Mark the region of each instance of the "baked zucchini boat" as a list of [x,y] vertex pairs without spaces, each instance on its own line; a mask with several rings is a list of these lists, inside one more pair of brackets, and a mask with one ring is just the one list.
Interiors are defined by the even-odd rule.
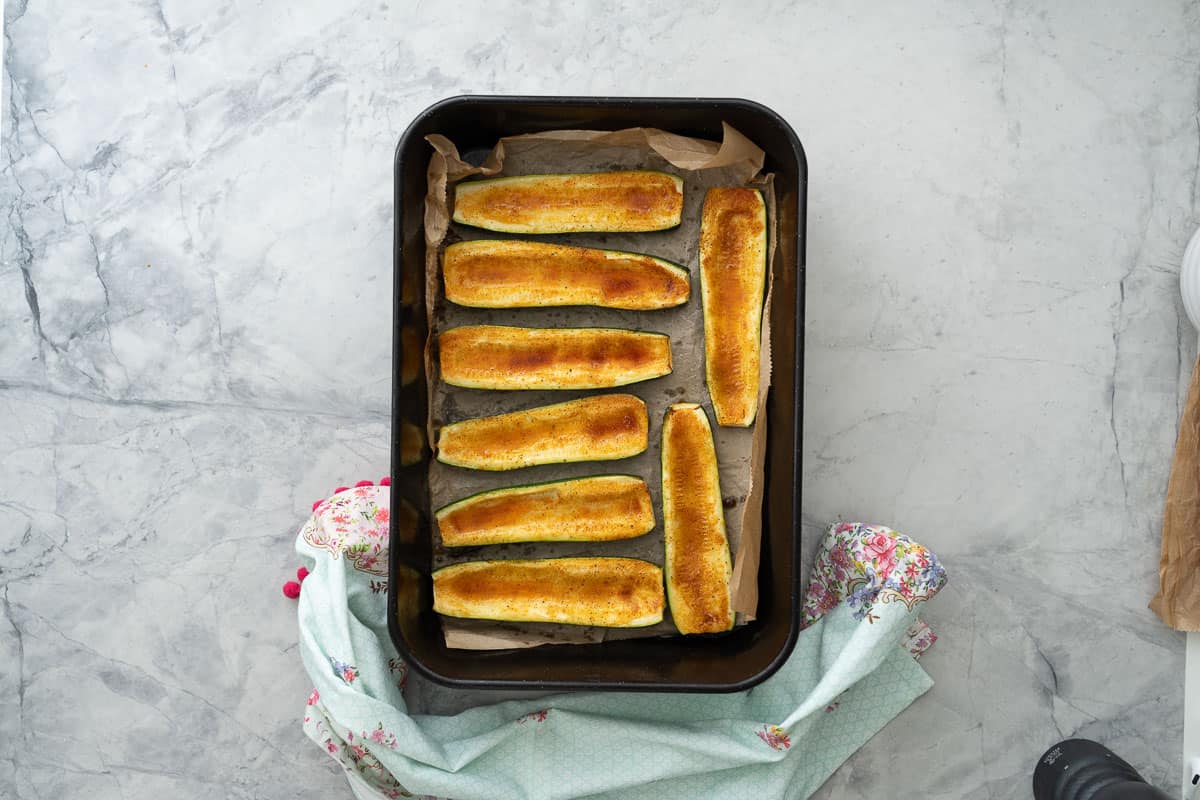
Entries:
[[447,548],[520,542],[607,541],[638,537],[652,530],[655,523],[651,499],[646,484],[641,478],[627,475],[602,475],[577,479],[527,485],[482,492],[441,508],[435,514],[443,543]]
[[609,627],[645,627],[662,621],[664,603],[661,568],[651,563],[631,558],[560,558],[556,559],[465,562],[446,567],[433,572],[434,611],[447,616],[515,622],[546,622]]
[[664,421],[661,452],[666,588],[674,623],[682,634],[713,633],[731,629],[734,622],[730,592],[731,562],[724,517],[717,462],[711,427],[704,409],[695,403],[679,403],[669,407]]
[[462,182],[455,187],[453,222],[494,231],[524,234],[542,234],[588,232],[642,232],[668,229],[680,225],[683,202],[683,183],[677,176],[655,171],[614,171],[593,173],[524,175]]
[[612,394],[597,396],[488,417],[475,418],[444,426],[438,436],[438,461],[456,466],[494,471],[515,469],[540,464],[611,460],[629,457],[644,451],[647,447],[648,421],[645,403],[634,395]]
[[702,212],[699,256],[705,336],[705,363],[706,379],[718,425],[747,427],[752,424],[757,412],[759,381],[762,312],[766,279],[767,223],[766,207],[760,191],[742,188],[714,188],[707,191]]
[[475,240],[453,243],[443,252],[442,267],[446,299],[461,306],[484,308],[509,308],[591,306],[633,310],[654,310],[686,304],[690,294],[689,274],[686,269],[669,261],[635,253],[514,240]]
[[461,387],[493,390],[586,389],[617,387],[666,375],[672,371],[670,339],[664,334],[607,328],[531,328],[485,325],[453,327],[439,336],[439,360],[442,379],[448,384]]

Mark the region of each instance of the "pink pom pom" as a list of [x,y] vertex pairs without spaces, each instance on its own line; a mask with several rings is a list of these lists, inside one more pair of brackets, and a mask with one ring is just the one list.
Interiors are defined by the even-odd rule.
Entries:
[[374,485],[372,481],[367,480],[363,480],[355,483],[355,488],[370,486]]
[[297,571],[297,577],[298,581],[303,582],[308,575],[310,574],[308,569],[304,566],[301,566]]
[[337,494],[348,490],[349,487],[345,486],[339,486],[341,487],[337,487],[334,491],[333,494]]
[[384,476],[378,482],[380,486],[384,486],[386,487],[390,486],[390,476]]
[[295,599],[299,597],[301,591],[301,587],[299,583],[293,581],[289,581],[283,584],[283,594],[290,599]]
[[317,500],[312,505],[312,512],[316,512],[319,507],[326,501],[323,500]]

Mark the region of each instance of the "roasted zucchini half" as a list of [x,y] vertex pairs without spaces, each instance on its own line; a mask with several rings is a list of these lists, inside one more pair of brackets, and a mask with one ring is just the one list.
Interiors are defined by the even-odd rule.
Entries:
[[747,427],[752,424],[757,414],[761,352],[761,330],[767,263],[767,214],[761,191],[743,188],[713,188],[707,192],[702,211],[699,255],[705,338],[705,362],[706,380],[718,425]]
[[607,328],[532,328],[478,325],[452,328],[439,336],[439,360],[442,379],[450,385],[490,390],[585,389],[617,387],[666,375],[673,370],[669,337],[664,334]]
[[559,558],[555,559],[468,562],[445,567],[433,573],[434,611],[447,616],[515,622],[546,622],[609,627],[645,627],[662,621],[664,603],[661,568],[651,563],[631,558]]
[[683,183],[677,176],[655,171],[615,171],[592,173],[526,175],[470,181],[457,184],[455,191],[453,222],[494,231],[523,234],[541,234],[591,232],[642,232],[668,229],[680,225],[683,202]]
[[444,426],[438,436],[438,461],[456,466],[494,471],[515,469],[540,464],[613,460],[637,455],[647,448],[648,422],[645,403],[634,395],[613,394],[596,396],[494,416],[471,419]]
[[696,403],[679,403],[668,408],[663,426],[661,455],[666,587],[674,624],[682,634],[721,632],[731,629],[734,621],[730,588],[731,568],[730,548],[727,539],[717,461],[712,432],[705,410]]
[[685,268],[662,259],[634,253],[513,240],[475,240],[451,244],[443,252],[442,267],[446,299],[461,306],[485,308],[507,308],[589,306],[634,310],[652,310],[673,307],[686,303],[690,294],[689,273]]
[[518,486],[479,493],[439,509],[436,517],[443,544],[448,547],[487,545],[520,542],[603,541],[633,538],[652,531],[655,522],[651,499],[646,484],[641,478],[627,475],[601,475],[577,479]]

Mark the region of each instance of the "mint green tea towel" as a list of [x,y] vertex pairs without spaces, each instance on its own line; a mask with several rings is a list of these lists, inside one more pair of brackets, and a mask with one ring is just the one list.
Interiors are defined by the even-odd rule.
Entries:
[[296,550],[314,561],[299,602],[300,648],[305,666],[315,685],[304,715],[304,731],[342,765],[358,798],[430,797],[457,800],[618,800],[668,800],[672,798],[808,797],[853,752],[932,685],[914,658],[935,640],[918,618],[918,607],[942,587],[946,576],[934,555],[905,536],[884,527],[844,523],[830,527],[815,565],[803,612],[806,625],[790,658],[774,676],[752,690],[731,694],[575,693],[481,705],[449,717],[410,713],[405,697],[406,669],[386,631],[388,487],[362,486],[340,492],[318,506],[298,537]]

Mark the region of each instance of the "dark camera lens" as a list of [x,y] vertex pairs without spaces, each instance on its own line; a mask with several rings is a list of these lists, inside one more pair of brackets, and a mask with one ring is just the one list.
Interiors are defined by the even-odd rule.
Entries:
[[1036,800],[1170,800],[1168,795],[1147,784],[1131,766],[1099,743],[1081,739],[1072,739],[1058,743],[1047,750],[1039,760],[1033,774],[1033,789]]

